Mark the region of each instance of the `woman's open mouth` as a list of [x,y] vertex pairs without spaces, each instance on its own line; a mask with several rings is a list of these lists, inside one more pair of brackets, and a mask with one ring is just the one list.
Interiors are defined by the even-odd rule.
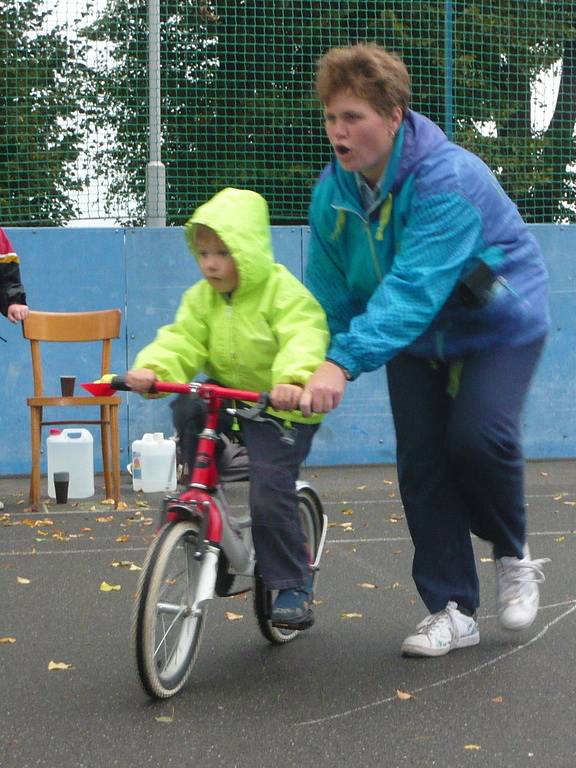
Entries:
[[343,157],[349,154],[351,150],[350,149],[350,148],[345,145],[339,144],[337,144],[333,146],[338,157]]

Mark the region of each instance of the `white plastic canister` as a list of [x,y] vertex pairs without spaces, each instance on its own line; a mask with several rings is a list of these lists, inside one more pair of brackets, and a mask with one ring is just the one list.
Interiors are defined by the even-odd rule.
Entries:
[[69,473],[68,498],[85,498],[95,495],[94,484],[93,437],[87,429],[72,428],[63,430],[51,429],[47,441],[47,461],[48,495],[51,499],[56,497],[53,478],[54,472],[64,471]]
[[134,490],[141,490],[146,493],[170,491],[175,490],[177,485],[176,474],[176,447],[174,439],[164,439],[164,433],[145,433],[141,440],[137,440],[132,443],[132,474]]

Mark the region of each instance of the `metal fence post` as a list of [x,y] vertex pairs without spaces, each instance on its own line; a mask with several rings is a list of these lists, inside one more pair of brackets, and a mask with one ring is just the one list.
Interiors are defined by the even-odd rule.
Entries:
[[166,184],[165,167],[161,160],[161,93],[160,70],[160,0],[148,0],[148,69],[149,91],[149,161],[146,168],[146,226],[166,227]]
[[452,141],[454,133],[454,95],[453,91],[454,85],[454,74],[453,70],[454,62],[454,31],[453,4],[452,0],[445,0],[444,51],[445,76],[444,113],[444,130],[448,138]]

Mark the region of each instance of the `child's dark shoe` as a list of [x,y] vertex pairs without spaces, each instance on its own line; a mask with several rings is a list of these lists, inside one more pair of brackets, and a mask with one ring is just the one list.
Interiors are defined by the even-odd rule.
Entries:
[[313,577],[311,573],[307,580],[302,586],[279,590],[271,612],[271,620],[274,627],[292,630],[303,630],[312,626],[314,622],[314,616],[312,608],[312,595]]

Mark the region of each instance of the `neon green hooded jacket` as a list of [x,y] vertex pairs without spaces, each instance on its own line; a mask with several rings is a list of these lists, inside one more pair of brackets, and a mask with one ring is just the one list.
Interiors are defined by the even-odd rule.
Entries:
[[[238,285],[232,294],[220,294],[203,278],[184,293],[173,323],[160,328],[154,341],[139,352],[132,367],[152,369],[161,381],[189,382],[201,371],[224,386],[269,392],[275,385],[283,383],[304,385],[316,369],[324,360],[329,338],[324,310],[304,285],[283,266],[274,262],[271,240],[268,207],[263,197],[253,191],[225,188],[197,209],[185,226],[185,236],[194,253],[194,228],[198,223],[213,229],[229,249],[235,262],[239,278]],[[271,413],[297,422],[316,423],[323,417],[316,415],[305,419],[300,412],[277,413],[270,409]]]

